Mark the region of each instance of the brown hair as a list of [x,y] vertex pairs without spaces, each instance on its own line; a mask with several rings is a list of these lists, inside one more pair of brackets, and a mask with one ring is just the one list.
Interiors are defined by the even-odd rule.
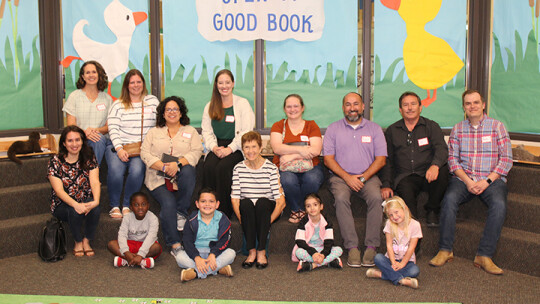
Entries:
[[262,147],[262,140],[261,136],[258,132],[254,131],[250,131],[246,133],[241,137],[241,143],[242,147],[245,143],[252,141],[256,141],[259,147]]
[[474,89],[469,89],[465,91],[464,91],[462,95],[462,106],[464,106],[464,100],[465,96],[476,93],[478,93],[481,99],[482,103],[485,103],[485,101],[482,95],[478,90]]
[[416,97],[417,100],[421,107],[421,100],[419,96],[415,93],[410,91],[405,91],[399,98],[399,108],[403,107],[402,106],[402,101],[405,97],[409,96],[413,96]]
[[225,114],[221,97],[217,86],[218,78],[223,74],[227,74],[231,79],[234,84],[234,77],[231,71],[227,69],[224,69],[219,71],[216,75],[214,80],[213,87],[212,95],[209,107],[209,115],[212,120],[218,120],[216,121],[222,120]]
[[284,108],[286,107],[286,103],[287,99],[291,98],[289,97],[294,97],[298,99],[302,107],[304,107],[304,102],[302,97],[298,94],[293,93],[288,95],[287,95],[284,100],[283,107]]
[[86,82],[83,78],[84,73],[84,69],[87,65],[92,64],[94,65],[98,74],[98,80],[97,87],[99,91],[103,91],[108,88],[108,77],[104,69],[101,65],[101,64],[96,61],[91,60],[84,63],[81,67],[79,73],[79,78],[77,81],[76,85],[77,89],[81,89],[85,87],[86,83]]
[[134,76],[134,75],[138,75],[141,79],[143,83],[143,87],[142,96],[140,97],[144,98],[148,93],[146,86],[145,78],[144,77],[140,71],[136,69],[132,69],[127,72],[125,77],[123,83],[120,96],[120,100],[125,109],[133,108],[132,107],[131,100],[129,90],[129,86],[130,78]]

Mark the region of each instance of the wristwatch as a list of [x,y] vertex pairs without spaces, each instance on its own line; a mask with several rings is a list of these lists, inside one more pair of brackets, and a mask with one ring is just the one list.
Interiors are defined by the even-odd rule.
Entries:
[[360,178],[359,176],[359,181],[363,183],[367,182],[366,181],[365,177],[361,176]]
[[493,181],[489,178],[486,179],[486,180],[488,184],[491,184],[492,182]]

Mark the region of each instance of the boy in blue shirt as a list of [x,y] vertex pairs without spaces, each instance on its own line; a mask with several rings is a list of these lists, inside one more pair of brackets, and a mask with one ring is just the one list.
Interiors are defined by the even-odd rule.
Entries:
[[183,236],[183,242],[184,250],[180,251],[175,257],[178,265],[183,269],[181,273],[181,281],[186,282],[194,279],[198,277],[202,279],[210,275],[222,274],[228,277],[233,277],[233,272],[231,266],[236,254],[234,250],[227,248],[229,244],[231,231],[231,225],[230,221],[225,214],[217,210],[219,203],[216,198],[216,193],[209,188],[203,188],[199,193],[196,205],[199,210],[192,213],[189,217],[184,227]]

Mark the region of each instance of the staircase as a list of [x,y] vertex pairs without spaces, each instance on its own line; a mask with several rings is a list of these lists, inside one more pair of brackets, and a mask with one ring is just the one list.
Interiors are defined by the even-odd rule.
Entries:
[[[46,175],[49,157],[23,159],[22,167],[7,160],[0,162],[0,249],[0,259],[36,252],[40,230],[51,216],[49,199],[51,188]],[[537,262],[537,254],[540,250],[540,174],[540,168],[528,165],[515,164],[508,177],[509,190],[507,216],[494,260],[503,269],[540,277],[540,267]],[[483,229],[487,209],[479,199],[474,200],[461,206],[459,211],[454,248],[454,255],[473,261]],[[109,208],[106,187],[106,164],[100,174],[102,185],[101,209],[102,213],[96,237],[92,246],[97,249],[105,249],[108,241],[116,238],[120,221],[111,219],[108,215]],[[288,211],[287,207],[282,218],[272,225],[269,249],[269,254],[290,254],[294,244],[295,225],[288,223]],[[421,218],[424,237],[422,241],[420,254],[425,258],[430,258],[436,254],[438,241],[438,229],[427,228]],[[319,192],[325,206],[325,215],[334,222],[336,243],[341,245],[342,241],[333,206],[333,198],[325,182]],[[362,245],[365,231],[365,220],[366,208],[365,204],[353,196],[353,213],[356,219],[357,231]],[[231,247],[240,250],[242,243],[242,232],[237,220],[233,219]],[[151,198],[151,211],[159,215],[159,204]],[[73,247],[73,239],[68,232],[68,250]],[[384,238],[381,231],[382,248],[378,250],[385,253]],[[158,238],[164,244],[161,231]],[[195,191],[201,186],[199,181]],[[425,197],[419,201],[425,201]]]

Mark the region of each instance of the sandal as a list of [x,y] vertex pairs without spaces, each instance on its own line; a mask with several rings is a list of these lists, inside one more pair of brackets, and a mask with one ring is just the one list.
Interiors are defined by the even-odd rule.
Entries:
[[89,257],[93,257],[95,255],[95,251],[92,249],[88,249],[90,250],[86,250],[82,251],[85,253],[83,254]]
[[109,213],[110,217],[115,219],[119,219],[123,217],[122,212],[121,212],[119,207],[113,207],[110,211]]
[[127,207],[123,207],[122,211],[122,215],[125,216],[131,212],[131,210]]
[[298,210],[300,211],[297,211],[297,217],[299,221],[303,219],[306,215],[306,212],[302,210]]
[[291,211],[291,214],[288,220],[291,223],[296,224],[300,222],[301,218],[299,216],[300,211],[296,212],[295,211]]
[[76,250],[74,248],[72,252],[75,257],[83,257],[85,254],[84,250]]

